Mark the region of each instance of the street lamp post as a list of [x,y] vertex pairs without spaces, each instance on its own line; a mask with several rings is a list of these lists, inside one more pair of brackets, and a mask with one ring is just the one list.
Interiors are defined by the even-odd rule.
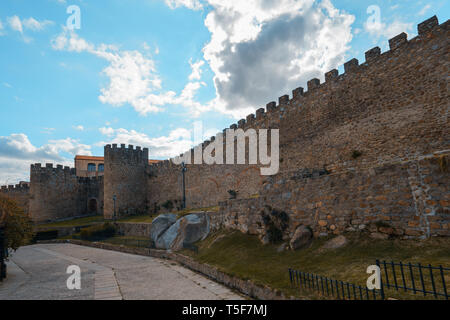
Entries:
[[114,223],[116,220],[116,199],[117,199],[116,195],[113,195],[113,204],[114,208],[113,219]]
[[187,169],[184,162],[182,162],[182,180],[183,196],[183,200],[182,209],[185,209],[186,207],[186,202],[185,185],[185,173],[187,170]]

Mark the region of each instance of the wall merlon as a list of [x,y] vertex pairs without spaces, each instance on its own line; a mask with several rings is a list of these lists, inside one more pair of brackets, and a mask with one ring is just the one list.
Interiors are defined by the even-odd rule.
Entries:
[[230,129],[236,130],[238,128],[237,124],[232,124],[231,126],[230,124]]
[[50,168],[53,169],[53,164],[51,163],[46,163],[46,168]]
[[63,165],[57,165],[56,168],[57,169],[59,170],[63,170]]
[[112,148],[115,149],[117,149],[117,144],[112,144]]
[[325,81],[327,82],[332,80],[338,77],[339,75],[339,73],[337,69],[334,69],[326,73],[325,74]]
[[285,105],[289,103],[289,95],[284,95],[280,97],[279,98],[279,105]]
[[359,65],[359,62],[355,57],[344,64],[344,67],[345,73],[349,73],[354,71],[357,70],[357,69]]
[[309,92],[319,87],[320,85],[320,80],[316,78],[314,78],[310,80],[307,83],[308,92]]
[[433,29],[439,25],[438,19],[436,15],[418,24],[418,32],[419,36],[422,35],[424,35],[428,33],[433,30]]
[[263,108],[258,108],[260,109],[256,110],[256,119],[259,120],[263,118],[265,114],[265,109]]
[[134,150],[134,146],[132,145],[130,145],[129,144],[128,149],[133,150]]
[[272,101],[273,102],[269,102],[266,106],[267,113],[268,113],[275,110],[276,108],[276,102]]
[[246,119],[247,124],[249,124],[254,123],[252,122],[256,119],[255,114],[251,114],[247,116]]
[[293,97],[294,98],[296,98],[304,95],[304,89],[303,87],[299,87],[297,88],[292,91]]
[[407,34],[404,32],[398,35],[393,38],[389,39],[389,44],[391,52],[392,51],[397,49],[408,42],[407,38]]
[[371,62],[375,60],[381,55],[381,51],[380,47],[377,46],[365,52],[365,58],[366,62]]
[[242,119],[238,121],[238,128],[243,128],[245,126],[246,120],[244,119]]
[[136,149],[136,151],[141,151],[141,147],[139,146],[137,146]]

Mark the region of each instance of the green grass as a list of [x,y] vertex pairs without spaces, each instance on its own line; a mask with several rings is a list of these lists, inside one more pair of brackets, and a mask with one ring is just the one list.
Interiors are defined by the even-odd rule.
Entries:
[[[450,266],[450,238],[436,238],[422,241],[408,240],[378,240],[368,239],[365,235],[346,234],[350,244],[342,248],[331,250],[319,250],[329,238],[317,239],[310,248],[302,250],[277,252],[278,245],[262,245],[256,236],[252,236],[236,232],[222,232],[210,236],[202,242],[197,243],[198,253],[185,249],[183,253],[192,257],[198,261],[216,266],[222,271],[228,274],[251,280],[260,285],[266,284],[287,294],[303,298],[319,299],[323,298],[314,293],[296,290],[290,287],[288,272],[288,268],[290,268],[360,285],[365,286],[368,276],[365,271],[369,265],[374,265],[376,259],[391,261],[430,264],[434,266]],[[388,291],[386,296],[403,299],[423,299],[422,295],[414,296],[407,294]],[[447,271],[446,281],[450,284],[450,275]]]
[[145,214],[147,215],[139,215],[129,216],[118,219],[117,218],[117,222],[137,223],[152,223],[153,219],[158,216],[156,215],[151,215]]
[[185,209],[180,211],[174,212],[177,214],[178,218],[188,215],[195,212],[218,212],[219,210],[219,206],[212,206],[214,207],[199,208],[189,209]]
[[87,225],[105,222],[103,216],[99,215],[95,216],[94,216],[79,218],[71,220],[42,224],[35,226],[39,229],[46,229],[60,227],[74,227]]

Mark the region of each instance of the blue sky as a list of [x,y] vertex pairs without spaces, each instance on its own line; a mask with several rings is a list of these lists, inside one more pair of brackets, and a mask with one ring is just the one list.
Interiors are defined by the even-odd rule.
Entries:
[[[450,4],[445,0],[421,1],[279,0],[228,1],[223,0],[2,0],[0,4],[0,184],[11,184],[28,179],[30,162],[49,162],[73,165],[74,154],[102,155],[104,143],[128,143],[150,148],[150,158],[163,159],[177,155],[191,147],[190,133],[196,120],[202,122],[206,138],[269,102],[299,86],[306,87],[306,81],[314,77],[323,78],[323,73],[337,67],[342,72],[342,64],[355,56],[363,63],[365,51],[377,45],[386,51],[389,38],[406,31],[410,39],[416,35],[418,23],[436,14],[441,24],[449,18]],[[68,30],[67,21],[70,16],[66,11],[71,4],[80,8],[81,29]]]

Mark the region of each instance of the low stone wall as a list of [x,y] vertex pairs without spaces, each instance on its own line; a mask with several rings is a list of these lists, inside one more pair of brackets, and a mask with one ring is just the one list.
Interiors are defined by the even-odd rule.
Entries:
[[151,223],[131,223],[119,222],[117,223],[118,229],[118,233],[121,235],[127,236],[144,237],[150,237],[150,235]]
[[79,240],[54,240],[40,243],[69,243],[77,245],[87,246],[102,249],[116,251],[126,253],[153,257],[155,258],[172,260],[191,270],[204,275],[211,279],[228,287],[236,290],[252,298],[260,300],[280,300],[295,299],[292,297],[286,297],[281,291],[273,289],[267,286],[260,286],[255,284],[249,280],[244,280],[227,274],[210,265],[200,263],[191,258],[178,253],[161,250],[120,246],[111,244],[96,242],[91,242]]
[[[230,200],[220,204],[220,211],[213,219],[216,224],[228,229],[236,229],[242,232],[261,236],[265,232],[264,223],[261,213],[266,205],[278,210],[286,212],[289,217],[289,227],[286,235],[291,237],[299,225],[309,226],[313,230],[316,237],[346,232],[368,230],[374,238],[400,237],[404,239],[419,238],[427,238],[433,236],[450,236],[450,191],[449,187],[450,175],[448,167],[450,157],[447,153],[428,156],[418,160],[387,164],[365,170],[350,170],[340,173],[309,177],[294,175],[269,180],[265,184],[264,189],[259,198]],[[384,228],[373,228],[374,224],[382,224]]]

